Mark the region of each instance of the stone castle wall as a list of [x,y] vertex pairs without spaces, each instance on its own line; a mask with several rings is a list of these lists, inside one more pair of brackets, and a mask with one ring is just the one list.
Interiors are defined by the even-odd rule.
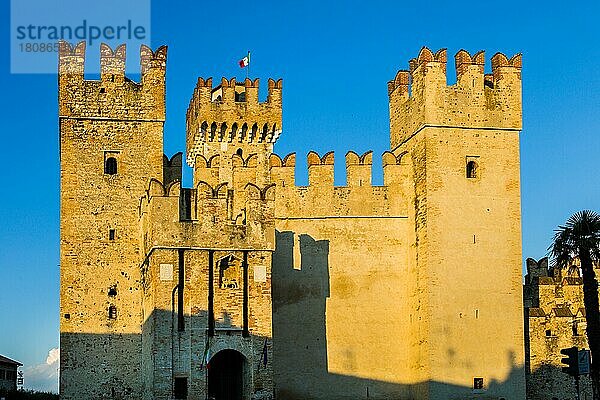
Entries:
[[[527,394],[529,399],[567,399],[576,398],[576,391],[573,377],[563,372],[561,360],[565,356],[559,351],[575,346],[581,349],[589,349],[586,333],[585,309],[583,299],[583,282],[578,273],[578,265],[573,271],[562,271],[549,266],[547,257],[537,261],[527,258],[527,273],[524,286],[525,324]],[[580,391],[581,399],[592,399],[591,380],[585,375],[580,378]],[[596,275],[600,272],[596,267]]]
[[[413,264],[415,286],[413,331],[416,338],[413,348],[418,361],[418,380],[426,383],[419,393],[430,398],[464,398],[473,393],[508,398],[524,398],[522,313],[520,305],[521,268],[520,180],[519,173],[519,131],[521,127],[521,95],[520,54],[510,59],[499,53],[492,57],[492,76],[484,75],[482,51],[472,57],[462,49],[456,54],[457,83],[449,87],[446,83],[446,50],[433,52],[423,47],[418,57],[410,61],[410,71],[400,71],[388,85],[390,99],[391,145],[394,154],[411,167],[413,205],[411,212],[415,230]],[[483,389],[473,389],[474,378],[483,378]]]
[[[142,78],[140,84],[124,78],[125,47],[121,46],[113,52],[108,46],[102,45],[101,64],[101,79],[97,81],[83,80],[85,42],[73,48],[63,42],[60,48],[59,81],[59,113],[61,160],[61,286],[60,307],[61,369],[60,392],[64,399],[82,399],[81,387],[88,398],[113,398],[141,393],[141,329],[142,319],[140,275],[141,254],[137,211],[140,197],[145,193],[149,179],[162,179],[164,104],[164,83],[166,48],[160,48],[155,53],[144,47],[142,51]],[[116,159],[118,174],[105,174],[106,158]],[[111,315],[111,306],[117,316]]]
[[[296,155],[281,158],[272,151],[281,130],[281,80],[269,80],[267,102],[258,102],[258,81],[225,79],[215,88],[211,79],[199,79],[187,112],[187,161],[194,169],[193,187],[181,188],[178,160],[162,158],[165,49],[142,49],[142,82],[136,84],[121,76],[125,48],[103,48],[101,83],[83,81],[83,48],[62,48],[61,57],[62,216],[61,225],[61,314],[76,310],[84,324],[61,323],[61,338],[66,359],[61,367],[61,394],[70,399],[77,393],[92,398],[132,395],[145,398],[170,399],[177,379],[187,378],[188,398],[205,398],[208,390],[205,349],[212,358],[221,350],[234,349],[244,356],[244,397],[349,399],[354,398],[448,399],[484,395],[490,398],[524,399],[519,162],[518,132],[521,126],[520,57],[493,56],[491,77],[483,75],[483,54],[457,53],[458,83],[448,87],[445,82],[445,51],[422,50],[408,72],[401,72],[389,84],[392,148],[383,154],[383,186],[371,185],[372,154],[346,153],[346,186],[334,186],[334,154],[308,153],[308,186],[295,185]],[[100,227],[113,220],[118,224],[116,246],[107,245]],[[108,177],[101,168],[107,154],[116,156],[119,173]],[[110,391],[119,386],[115,370],[127,369],[128,393]],[[104,323],[110,304],[120,310],[115,321]],[[475,377],[484,379],[481,390],[473,387]],[[89,342],[88,336],[106,338],[100,342]],[[118,354],[109,347],[122,342]],[[100,277],[97,264],[106,266]],[[115,284],[117,295],[107,294]]]

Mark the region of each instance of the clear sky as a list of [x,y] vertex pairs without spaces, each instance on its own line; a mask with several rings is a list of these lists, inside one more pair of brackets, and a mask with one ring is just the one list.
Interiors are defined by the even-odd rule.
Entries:
[[[165,152],[170,155],[185,148],[185,112],[197,77],[246,77],[236,62],[252,50],[251,76],[261,78],[261,96],[265,97],[267,77],[284,78],[283,133],[275,147],[278,154],[298,152],[298,184],[306,183],[305,155],[310,149],[321,153],[336,150],[336,183],[344,184],[344,155],[348,149],[360,153],[374,149],[374,184],[382,184],[380,154],[390,146],[386,81],[392,79],[398,69],[404,69],[424,44],[435,50],[447,46],[449,54],[448,84],[455,83],[453,56],[461,47],[471,52],[486,49],[486,70],[490,70],[489,58],[499,50],[510,56],[523,52],[523,129],[521,137],[523,256],[539,258],[545,255],[553,230],[574,212],[584,208],[599,210],[600,181],[597,158],[600,150],[600,36],[596,20],[600,12],[600,2],[524,1],[483,2],[389,1],[328,1],[218,2],[161,0],[152,2],[151,36],[153,47],[168,44],[167,89],[167,121],[165,127]],[[30,369],[29,386],[56,388],[34,374],[47,374],[44,365],[52,365],[57,353],[47,354],[59,345],[59,158],[57,120],[57,77],[50,74],[10,74],[10,51],[7,46],[0,52],[0,100],[5,168],[0,207],[0,354],[17,359]],[[0,7],[2,37],[9,42],[9,4],[5,0]],[[139,63],[138,49],[128,48],[128,63]]]

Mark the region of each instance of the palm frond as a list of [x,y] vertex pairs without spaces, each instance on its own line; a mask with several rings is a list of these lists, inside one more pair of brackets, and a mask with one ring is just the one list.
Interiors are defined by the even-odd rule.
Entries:
[[583,250],[592,257],[592,261],[596,262],[600,261],[600,215],[594,211],[588,210],[583,210],[575,213],[568,219],[564,226],[559,226],[554,235],[552,244],[548,249],[554,265],[560,268],[567,268],[571,266],[573,259],[578,257]]

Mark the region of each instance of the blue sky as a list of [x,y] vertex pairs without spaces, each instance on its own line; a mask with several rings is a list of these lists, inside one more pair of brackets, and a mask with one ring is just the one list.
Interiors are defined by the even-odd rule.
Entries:
[[[523,52],[523,105],[524,121],[521,143],[523,257],[543,257],[554,229],[572,213],[583,208],[599,209],[600,182],[597,158],[600,148],[600,109],[599,33],[595,20],[600,12],[600,2],[431,2],[365,1],[331,2],[314,0],[261,2],[202,2],[161,0],[152,2],[152,46],[169,45],[167,80],[167,122],[165,128],[165,151],[168,155],[184,150],[186,108],[198,76],[245,78],[236,61],[252,50],[251,75],[261,78],[264,98],[267,77],[284,78],[283,133],[275,148],[280,155],[296,150],[299,157],[298,184],[306,183],[305,155],[310,149],[321,153],[336,150],[336,183],[344,184],[343,156],[347,150],[375,152],[374,182],[381,185],[380,156],[389,144],[386,82],[426,45],[435,50],[447,46],[450,60],[461,47],[472,53],[485,48],[488,71],[490,57],[499,50],[508,55]],[[58,346],[59,240],[59,181],[56,74],[10,74],[10,53],[7,45],[0,53],[0,108],[3,112],[2,139],[6,166],[0,199],[0,353],[18,360],[31,367],[45,364],[49,350]],[[1,34],[8,43],[10,32],[8,1],[0,5]],[[138,50],[128,47],[128,63],[138,64]],[[453,62],[448,63],[448,84],[455,83]],[[89,54],[90,63],[98,55]]]

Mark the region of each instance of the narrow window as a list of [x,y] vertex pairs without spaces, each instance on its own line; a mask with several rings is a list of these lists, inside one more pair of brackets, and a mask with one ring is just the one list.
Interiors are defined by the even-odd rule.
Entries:
[[482,377],[475,377],[473,383],[473,389],[480,390],[482,390],[484,386],[484,381]]
[[478,168],[477,164],[475,161],[471,160],[472,161],[468,161],[466,168],[466,177],[472,179],[477,178]]
[[116,306],[112,305],[111,305],[108,310],[108,313],[109,319],[116,319],[117,317],[117,310]]
[[479,311],[477,308],[475,311],[475,318],[478,319],[479,317]]
[[193,203],[192,194],[192,189],[187,188],[183,188],[180,193],[180,197],[179,201],[180,205],[179,212],[180,210],[180,220],[184,221],[188,221],[192,219],[192,201]]
[[115,240],[115,229],[109,229],[109,240]]
[[579,335],[578,330],[578,326],[577,321],[574,321],[572,325],[572,334],[573,336],[577,336]]
[[109,175],[113,175],[117,174],[117,161],[115,157],[107,157],[105,161],[104,169],[104,173]]
[[[108,296],[113,297],[115,297],[117,294],[116,285],[110,287],[108,292]],[[116,313],[116,309],[115,307],[115,311]]]
[[241,157],[243,157],[243,150],[240,148],[238,148],[236,152],[236,154],[240,156]]
[[180,399],[187,399],[188,395],[188,392],[187,377],[177,377],[175,378],[174,387],[174,398],[179,400]]

